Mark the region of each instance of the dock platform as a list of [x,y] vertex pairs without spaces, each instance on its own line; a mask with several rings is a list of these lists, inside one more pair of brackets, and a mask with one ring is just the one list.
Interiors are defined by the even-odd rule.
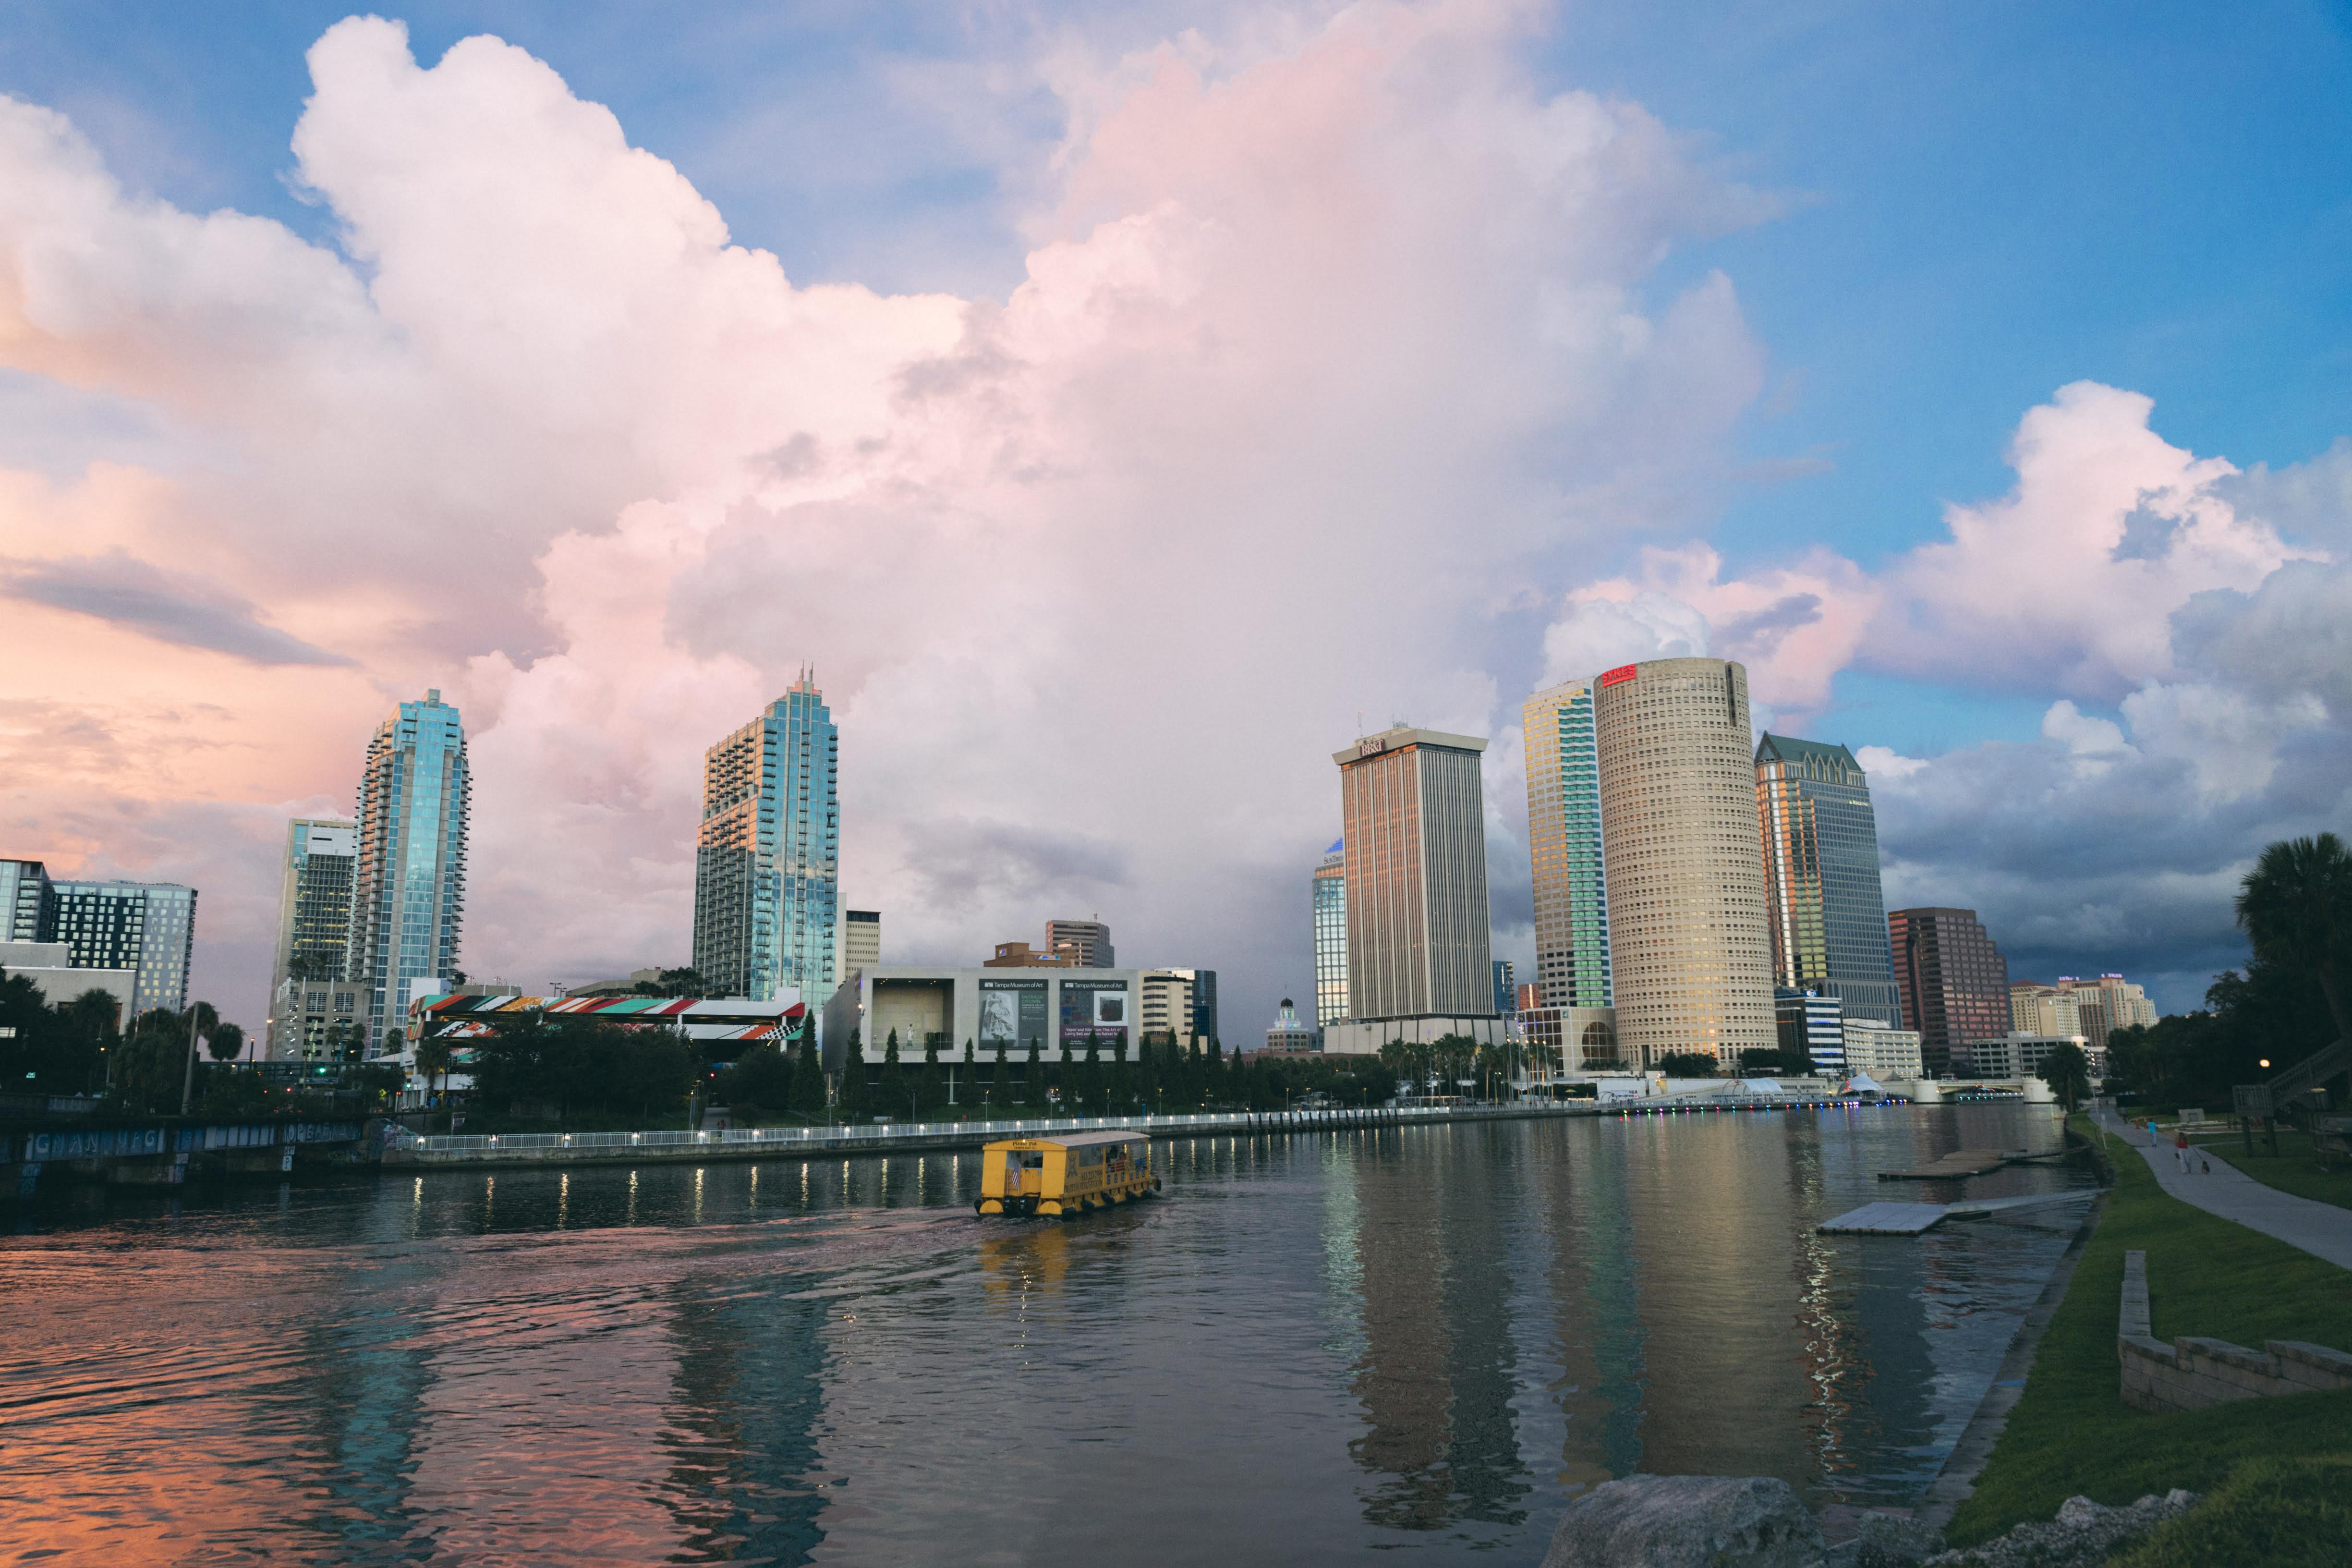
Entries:
[[2098,1189],[2086,1187],[2051,1193],[1969,1201],[1947,1205],[1885,1202],[1872,1203],[1818,1225],[1819,1233],[1845,1234],[1918,1236],[1948,1218],[1976,1218],[2021,1210],[2053,1206],[2096,1197]]

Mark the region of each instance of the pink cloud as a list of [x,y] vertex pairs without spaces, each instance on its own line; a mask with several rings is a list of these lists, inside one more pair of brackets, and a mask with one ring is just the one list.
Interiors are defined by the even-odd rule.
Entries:
[[[1475,730],[1500,725],[1493,587],[1554,551],[1678,515],[1729,466],[1721,437],[1760,384],[1762,361],[1723,277],[1649,310],[1649,271],[1674,245],[1769,216],[1637,106],[1535,89],[1513,63],[1509,12],[1370,5],[1230,59],[1200,39],[1103,67],[1057,61],[1075,130],[1048,179],[1025,279],[1003,302],[794,285],[770,255],[732,245],[716,209],[541,62],[492,38],[469,39],[422,68],[394,23],[339,23],[310,52],[316,89],[295,135],[299,176],[342,224],[340,252],[234,213],[199,217],[128,196],[58,116],[0,103],[0,360],[145,405],[221,457],[56,489],[0,477],[0,554],[40,562],[121,548],[155,572],[215,580],[287,635],[359,660],[354,669],[256,669],[110,626],[44,662],[55,625],[0,624],[0,659],[58,679],[61,706],[173,764],[163,774],[89,766],[79,816],[47,792],[5,785],[14,854],[66,837],[131,869],[202,871],[213,991],[257,1016],[270,836],[239,829],[199,864],[150,831],[110,837],[92,821],[192,822],[193,805],[271,821],[296,803],[345,799],[369,729],[393,699],[433,684],[465,706],[478,759],[467,967],[534,981],[684,955],[699,752],[813,660],[843,723],[848,896],[886,910],[893,952],[967,956],[1076,900],[1105,912],[1137,957],[1224,967],[1239,1019],[1302,981],[1298,873],[1328,837],[1336,801],[1327,753],[1363,712]],[[1742,585],[1716,585],[1725,614],[1769,611]]]

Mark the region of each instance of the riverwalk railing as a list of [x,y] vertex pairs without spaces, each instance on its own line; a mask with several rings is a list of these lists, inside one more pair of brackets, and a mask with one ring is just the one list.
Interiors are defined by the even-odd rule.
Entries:
[[467,1134],[394,1134],[387,1141],[387,1152],[431,1156],[670,1152],[703,1149],[731,1153],[769,1148],[783,1153],[852,1145],[866,1152],[895,1143],[929,1143],[943,1139],[983,1142],[1051,1133],[1132,1129],[1167,1136],[1412,1124],[1548,1110],[1546,1106],[1486,1108],[1411,1107],[1111,1117],[966,1121],[843,1123],[821,1126],[617,1132]]

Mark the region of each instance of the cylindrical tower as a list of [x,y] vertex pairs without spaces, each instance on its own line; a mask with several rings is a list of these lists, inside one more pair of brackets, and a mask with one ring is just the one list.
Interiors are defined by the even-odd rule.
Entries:
[[1719,659],[1689,658],[1646,661],[1609,670],[1595,681],[1595,729],[1614,1002],[1620,1046],[1629,1064],[1647,1067],[1670,1052],[1699,1052],[1735,1065],[1741,1050],[1776,1047],[1771,965],[1745,668]]

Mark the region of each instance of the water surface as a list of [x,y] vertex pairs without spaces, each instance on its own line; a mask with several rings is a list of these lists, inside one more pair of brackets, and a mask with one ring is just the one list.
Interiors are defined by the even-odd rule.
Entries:
[[[1375,1547],[1436,1561],[1535,1562],[1569,1496],[1631,1471],[1781,1475],[1815,1502],[1909,1503],[1935,1475],[2079,1214],[1948,1226],[1920,1239],[1821,1237],[1817,1221],[1874,1198],[1960,1195],[1873,1179],[1957,1147],[2055,1147],[2046,1108],[1975,1106],[1514,1122],[1160,1143],[1169,1189],[1158,1201],[1067,1224],[973,1220],[976,1155],[389,1176],[344,1184],[53,1196],[16,1214],[0,1258],[0,1561],[66,1563],[746,1563],[1307,1562]],[[2019,1167],[1968,1184],[1973,1197],[2086,1183],[2064,1167]]]

